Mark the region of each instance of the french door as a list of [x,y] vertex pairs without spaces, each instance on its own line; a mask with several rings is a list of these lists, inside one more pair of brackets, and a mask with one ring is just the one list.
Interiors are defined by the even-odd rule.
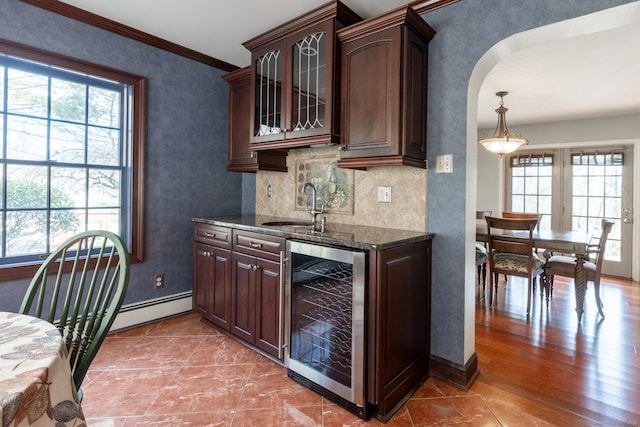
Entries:
[[602,273],[622,277],[631,277],[632,232],[633,156],[633,146],[596,148],[590,147],[582,149],[570,148],[540,152],[524,151],[509,157],[506,172],[506,196],[505,205],[508,210],[543,213],[541,228],[592,233],[596,242],[601,232],[601,222],[603,218],[615,222],[607,243]]

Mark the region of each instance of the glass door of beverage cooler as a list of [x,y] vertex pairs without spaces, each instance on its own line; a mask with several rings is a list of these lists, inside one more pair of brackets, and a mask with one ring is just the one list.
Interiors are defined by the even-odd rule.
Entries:
[[343,399],[360,406],[364,406],[364,341],[365,253],[344,249],[335,248],[300,242],[290,241],[288,245],[289,251],[288,274],[288,349],[286,361],[288,369]]

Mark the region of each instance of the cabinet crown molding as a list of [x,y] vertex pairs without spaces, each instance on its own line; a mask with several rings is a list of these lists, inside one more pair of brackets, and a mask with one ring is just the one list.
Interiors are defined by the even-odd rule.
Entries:
[[422,35],[428,43],[437,32],[411,7],[406,6],[395,9],[387,13],[368,19],[338,30],[337,33],[339,40],[344,43],[353,40],[402,25],[406,25],[412,27],[416,33]]
[[331,1],[298,17],[292,19],[273,29],[263,33],[243,43],[243,46],[249,50],[253,50],[263,45],[285,37],[294,31],[304,30],[305,28],[333,18],[339,18],[344,25],[349,25],[360,21],[363,19],[347,6],[337,0]]

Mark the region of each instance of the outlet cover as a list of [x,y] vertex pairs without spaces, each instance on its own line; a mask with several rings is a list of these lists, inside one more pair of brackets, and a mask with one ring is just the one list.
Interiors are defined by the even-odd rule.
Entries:
[[154,276],[154,288],[156,289],[160,289],[164,287],[164,274],[157,274],[155,275]]

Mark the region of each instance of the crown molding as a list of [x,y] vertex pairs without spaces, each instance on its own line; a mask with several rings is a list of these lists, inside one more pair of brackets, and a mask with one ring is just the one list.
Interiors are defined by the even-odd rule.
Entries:
[[57,0],[19,0],[23,2],[49,11],[102,29],[158,48],[220,69],[229,72],[238,69],[238,67],[221,60],[215,58],[133,28]]
[[444,7],[457,2],[461,0],[417,0],[409,3],[409,7],[413,8],[418,14],[422,14],[439,8]]

